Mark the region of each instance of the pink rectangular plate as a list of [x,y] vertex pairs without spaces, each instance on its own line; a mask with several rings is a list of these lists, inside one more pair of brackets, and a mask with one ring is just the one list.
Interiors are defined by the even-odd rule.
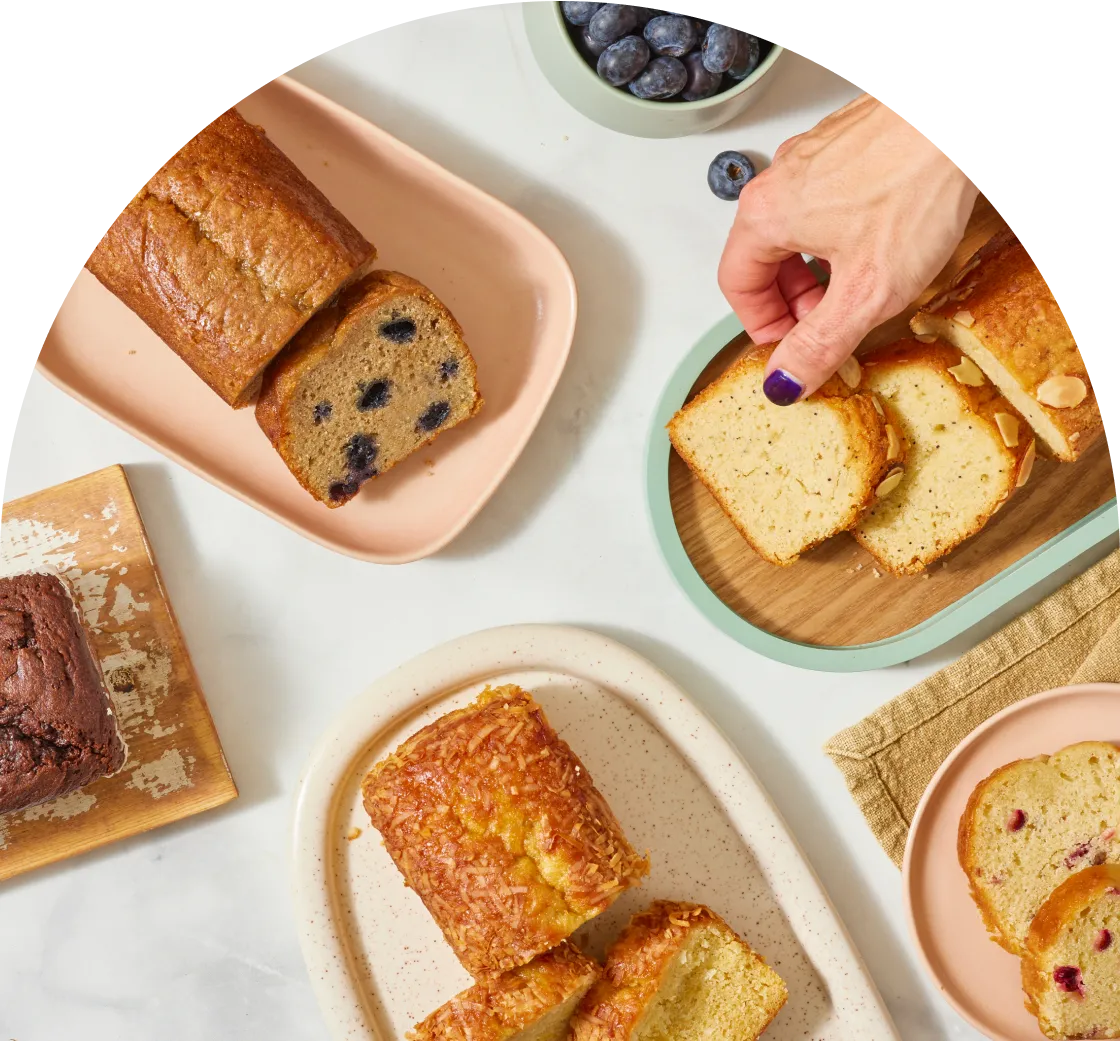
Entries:
[[366,488],[352,503],[333,511],[315,501],[296,483],[256,424],[252,409],[234,410],[225,405],[143,323],[83,269],[61,308],[40,354],[39,369],[63,390],[174,460],[302,534],[338,552],[378,563],[401,563],[427,556],[445,546],[469,523],[508,472],[535,427],[562,372],[574,334],[577,298],[572,274],[561,252],[539,229],[509,207],[457,177],[353,113],[292,80],[281,77],[237,105],[244,117],[263,126],[271,138],[379,249],[378,266],[405,271],[429,285],[459,319],[478,364],[479,380],[486,404],[481,413]]

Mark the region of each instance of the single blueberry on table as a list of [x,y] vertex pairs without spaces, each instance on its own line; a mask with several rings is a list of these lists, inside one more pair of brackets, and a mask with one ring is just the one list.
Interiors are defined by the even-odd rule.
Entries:
[[733,28],[713,23],[708,29],[703,41],[702,52],[704,65],[710,72],[721,74],[729,70],[736,59],[739,47],[739,32]]
[[358,411],[365,412],[384,407],[388,402],[391,395],[392,383],[388,380],[378,380],[365,384],[359,384],[360,395],[357,404]]
[[333,405],[326,400],[315,405],[313,412],[313,419],[316,426],[329,420],[333,413]]
[[751,161],[748,157],[737,151],[725,151],[716,156],[710,165],[708,173],[708,184],[712,192],[718,197],[727,201],[734,201],[738,199],[744,187],[755,176],[755,170]]
[[560,6],[564,17],[570,24],[578,26],[586,26],[599,8],[604,5],[600,3],[582,2],[562,2]]
[[449,401],[440,401],[430,405],[420,417],[417,423],[418,428],[422,431],[429,432],[436,430],[445,422],[450,413],[451,407]]
[[441,363],[440,370],[440,380],[445,383],[458,374],[460,366],[458,359],[452,358]]
[[629,89],[636,97],[649,100],[663,100],[679,94],[687,84],[688,74],[683,63],[675,57],[660,56],[654,58],[639,75],[629,85]]
[[347,465],[353,476],[371,476],[374,472],[374,464],[378,451],[376,443],[370,436],[360,433],[355,433],[343,448]]
[[594,14],[588,24],[588,33],[595,40],[609,44],[632,32],[637,23],[636,11],[632,6],[617,4],[603,4]]
[[410,342],[416,337],[416,324],[409,318],[399,318],[382,325],[379,331],[381,336],[391,342],[401,344]]
[[686,15],[657,15],[647,23],[644,30],[644,37],[655,55],[680,58],[696,47],[699,41],[695,21]]
[[761,41],[756,37],[746,33],[738,32],[738,46],[736,56],[727,73],[729,78],[737,82],[741,81],[755,71],[761,61]]
[[602,79],[616,87],[624,86],[638,76],[650,61],[650,48],[642,37],[631,34],[610,45],[598,59],[597,72]]
[[722,76],[708,70],[704,65],[700,52],[695,51],[685,56],[683,60],[688,74],[686,85],[681,95],[682,100],[689,102],[703,100],[712,96],[719,91],[723,81]]

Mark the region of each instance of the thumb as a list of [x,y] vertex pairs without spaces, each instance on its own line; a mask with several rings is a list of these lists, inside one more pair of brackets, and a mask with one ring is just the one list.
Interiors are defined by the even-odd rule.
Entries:
[[871,328],[888,316],[882,302],[845,284],[834,275],[821,301],[795,325],[776,347],[768,364],[763,389],[767,398],[777,405],[789,405],[812,393],[832,376],[846,359],[850,357]]

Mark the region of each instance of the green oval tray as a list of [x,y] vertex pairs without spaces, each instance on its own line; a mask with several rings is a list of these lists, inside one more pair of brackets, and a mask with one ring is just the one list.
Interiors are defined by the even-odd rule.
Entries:
[[669,496],[668,474],[671,447],[665,425],[682,405],[708,363],[744,330],[733,313],[713,327],[690,351],[673,374],[658,403],[651,426],[646,455],[647,498],[655,536],[671,572],[687,596],[709,620],[741,644],[769,658],[802,668],[831,672],[855,672],[889,667],[925,654],[957,636],[1094,545],[1120,530],[1116,498],[1102,505],[977,588],[919,624],[892,637],[869,643],[840,646],[815,645],[783,638],[751,624],[724,604],[700,577],[687,554],[678,533]]

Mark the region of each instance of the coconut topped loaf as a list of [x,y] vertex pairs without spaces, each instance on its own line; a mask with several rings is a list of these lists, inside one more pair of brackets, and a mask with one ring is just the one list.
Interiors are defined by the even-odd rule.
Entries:
[[1061,311],[1040,272],[1014,234],[1008,231],[994,237],[957,273],[949,290],[927,304],[910,321],[915,334],[939,337],[967,354],[1032,426],[1042,442],[1059,460],[1073,461],[1103,434],[1103,423],[1084,361]]
[[707,488],[744,537],[765,560],[785,566],[828,537],[851,527],[869,505],[901,480],[904,445],[877,397],[862,386],[860,364],[853,358],[817,392],[790,406],[776,406],[765,397],[762,387],[766,366],[775,345],[751,347],[731,368],[688,403],[672,419],[667,427],[674,449]]

